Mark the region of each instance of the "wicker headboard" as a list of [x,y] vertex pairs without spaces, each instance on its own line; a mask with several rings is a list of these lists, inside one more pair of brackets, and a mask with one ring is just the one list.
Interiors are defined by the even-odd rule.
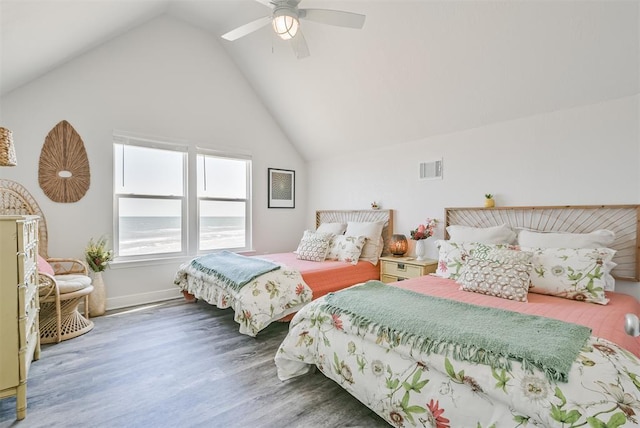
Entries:
[[43,258],[48,258],[48,244],[46,220],[38,204],[29,192],[20,184],[14,181],[4,179],[0,179],[0,215],[37,215],[40,217],[39,222],[39,241],[38,245],[39,253]]
[[506,224],[513,228],[524,228],[537,231],[554,232],[586,233],[601,229],[607,229],[615,232],[615,241],[610,247],[617,251],[613,259],[617,265],[612,271],[612,275],[619,279],[634,281],[640,281],[640,242],[639,238],[640,218],[640,205],[599,205],[597,206],[556,206],[522,207],[468,208],[445,208],[445,219],[446,225],[462,225],[476,227],[486,227]]
[[316,228],[322,223],[337,222],[341,223],[354,222],[376,222],[381,221],[385,222],[382,232],[384,243],[383,255],[390,255],[389,246],[390,240],[393,233],[393,210],[378,210],[324,210],[316,211]]

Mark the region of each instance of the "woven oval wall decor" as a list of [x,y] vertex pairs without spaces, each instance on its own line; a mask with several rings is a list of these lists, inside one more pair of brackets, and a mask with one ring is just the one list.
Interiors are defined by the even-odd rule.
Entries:
[[85,195],[90,185],[90,171],[88,157],[82,140],[80,136],[69,122],[62,120],[47,135],[40,155],[38,177],[40,186],[46,195],[55,202],[69,203],[78,201]]

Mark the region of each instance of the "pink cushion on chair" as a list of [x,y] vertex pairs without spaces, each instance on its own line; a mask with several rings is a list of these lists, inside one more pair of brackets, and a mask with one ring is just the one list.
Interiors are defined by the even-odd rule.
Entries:
[[37,263],[39,272],[46,273],[52,276],[56,275],[55,274],[54,270],[50,264],[42,257],[38,255]]

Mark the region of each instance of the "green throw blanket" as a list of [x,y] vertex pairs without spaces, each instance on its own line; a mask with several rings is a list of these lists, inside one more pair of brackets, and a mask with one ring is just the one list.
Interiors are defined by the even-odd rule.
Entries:
[[355,326],[369,330],[375,334],[388,336],[390,342],[405,344],[422,352],[444,354],[456,359],[491,365],[496,368],[510,369],[510,360],[522,361],[524,370],[530,370],[532,365],[542,370],[549,379],[567,382],[569,370],[591,333],[590,328],[557,320],[499,309],[478,306],[437,297],[429,296],[385,284],[379,281],[370,281],[362,285],[328,294],[322,309],[332,314],[347,314]]
[[257,277],[263,274],[280,268],[280,266],[272,262],[258,258],[242,256],[228,251],[221,251],[196,258],[191,261],[191,266],[199,271],[213,276],[226,286],[238,292],[245,285]]

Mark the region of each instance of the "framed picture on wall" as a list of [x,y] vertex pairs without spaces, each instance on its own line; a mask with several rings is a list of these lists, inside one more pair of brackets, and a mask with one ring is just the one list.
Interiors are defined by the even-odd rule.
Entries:
[[273,168],[268,168],[268,208],[295,208],[295,171]]

